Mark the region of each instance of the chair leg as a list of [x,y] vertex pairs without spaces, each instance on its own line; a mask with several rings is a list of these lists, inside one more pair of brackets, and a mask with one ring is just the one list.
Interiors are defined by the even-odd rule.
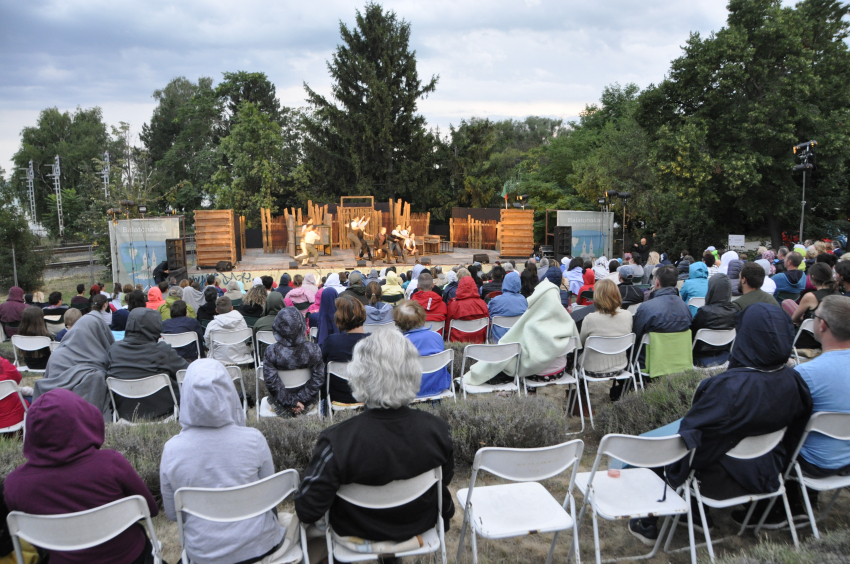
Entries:
[[596,512],[591,508],[592,516],[594,539],[596,562],[596,564],[601,564],[601,553],[599,541],[598,525]]
[[560,531],[556,531],[554,534],[553,540],[547,557],[546,564],[551,564],[552,558],[554,552],[558,537]]
[[473,558],[473,564],[478,564],[477,553],[477,539],[474,527],[470,524],[471,542]]
[[578,532],[584,517],[587,506],[583,501],[581,510],[578,519],[574,524],[574,533],[573,538],[571,542],[570,550],[567,555],[567,559],[566,564],[569,564],[574,550],[578,556],[579,552],[578,541]]
[[593,418],[593,413],[591,405],[590,397],[589,392],[589,386],[586,380],[585,383],[585,389],[587,402],[588,406],[589,415],[591,426],[595,431],[595,426]]
[[669,551],[669,549],[671,542],[676,530],[681,516],[677,514],[674,519],[663,550],[665,552]]
[[[704,535],[711,562],[715,562],[715,557],[709,529],[707,523],[704,507],[698,485],[694,478],[693,482],[702,525],[703,527]],[[692,547],[694,546],[692,521],[689,520],[689,524],[691,537]],[[688,503],[690,503],[690,494],[688,497]],[[695,557],[695,548],[693,548],[694,552]]]
[[819,519],[822,520],[826,518],[826,516],[833,506],[836,501],[842,490],[838,488],[833,496],[827,506],[821,514]]
[[460,564],[460,560],[462,555],[464,539],[468,523],[468,512],[466,507],[464,513],[464,518],[460,532],[460,537],[458,543],[458,551],[457,555],[456,564]]
[[[795,469],[798,476],[798,484],[801,490],[801,494],[803,498],[807,514],[815,539],[820,539],[819,533],[811,504],[808,496],[808,492],[803,480],[802,472],[799,464],[795,464]],[[840,493],[839,489],[836,493]]]
[[[787,495],[784,490],[781,495],[785,509],[786,514],[790,530],[795,547],[799,548],[799,540],[796,532],[796,528]],[[782,485],[782,480],[780,476],[780,482]]]

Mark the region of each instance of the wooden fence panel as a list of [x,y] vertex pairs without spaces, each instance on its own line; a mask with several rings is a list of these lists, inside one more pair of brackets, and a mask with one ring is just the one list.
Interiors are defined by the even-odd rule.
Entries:
[[531,255],[534,245],[534,210],[516,210],[502,209],[501,214],[500,255],[507,257],[526,257]]
[[234,214],[232,210],[196,210],[194,216],[196,236],[196,246],[197,262],[199,266],[213,266],[220,261],[229,261],[236,265],[237,260],[236,239],[236,227],[234,223]]

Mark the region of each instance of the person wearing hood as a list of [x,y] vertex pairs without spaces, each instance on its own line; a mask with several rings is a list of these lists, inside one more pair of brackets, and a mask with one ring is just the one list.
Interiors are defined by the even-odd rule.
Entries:
[[210,352],[210,357],[225,363],[240,364],[245,364],[253,362],[253,356],[250,345],[245,342],[234,344],[219,344],[212,348],[212,332],[217,331],[234,331],[248,328],[243,316],[237,311],[232,308],[232,302],[227,298],[223,296],[215,301],[217,316],[207,325],[205,332],[205,346]]
[[[688,449],[696,449],[693,459],[687,457],[666,467],[667,484],[674,489],[685,483],[691,471],[695,471],[702,495],[720,500],[755,494],[774,492],[780,487],[779,475],[784,472],[812,412],[812,399],[808,386],[797,372],[786,365],[795,335],[794,327],[787,315],[778,308],[759,303],[748,308],[736,321],[737,336],[727,371],[701,381],[694,395],[692,406],[680,423],[678,432]],[[736,459],[725,454],[744,438],[772,433],[786,428],[782,442],[771,452],[755,459]],[[630,521],[631,532],[653,531],[657,539],[656,517]],[[747,510],[732,511],[732,519],[741,524]],[[783,503],[775,503],[776,507],[786,519]],[[706,506],[707,525],[712,526]],[[637,535],[652,539],[653,533]],[[754,519],[762,514],[755,512]]]
[[[326,366],[330,361],[347,363],[351,361],[354,348],[358,343],[370,335],[364,328],[364,324],[367,320],[366,310],[360,302],[347,296],[340,296],[336,301],[336,310],[334,314],[334,322],[338,331],[327,338],[321,345],[322,360]],[[331,401],[336,404],[347,405],[357,403],[353,396],[347,381],[331,375],[330,388]]]
[[183,300],[196,311],[196,316],[200,307],[206,303],[200,285],[197,281],[193,281],[191,285],[183,289]]
[[205,302],[197,311],[197,319],[200,321],[204,320],[211,321],[217,314],[215,305],[219,295],[217,289],[213,286],[208,286],[204,288],[203,295]]
[[[291,417],[309,412],[311,407],[319,401],[320,391],[325,382],[324,369],[321,350],[317,344],[309,342],[305,337],[306,327],[304,319],[295,308],[283,308],[276,316],[273,327],[274,338],[277,342],[265,349],[262,371],[266,387],[269,393],[269,405],[279,417]],[[312,375],[305,385],[294,388],[286,388],[278,374],[278,370],[295,370],[309,368]],[[327,291],[325,295],[332,296],[333,292]]]
[[595,280],[600,280],[608,276],[609,272],[609,262],[607,257],[603,256],[598,258],[595,262],[592,270],[595,275]]
[[334,288],[323,288],[321,296],[320,307],[315,319],[315,325],[313,316],[311,314],[311,327],[318,327],[318,333],[316,342],[320,347],[330,335],[338,332],[334,319],[336,311],[336,301],[339,295]]
[[[290,290],[285,297],[288,297],[294,304],[306,302],[312,304],[316,301],[316,294],[319,290],[316,285],[316,279],[313,273],[308,273],[303,278],[300,283]],[[298,279],[300,275],[296,275],[295,279]]]
[[549,268],[549,261],[546,257],[542,257],[537,266],[537,270],[538,282],[545,278]]
[[547,279],[560,289],[563,279],[563,275],[557,263],[553,260],[550,260],[547,268],[538,276],[540,280]]
[[277,292],[273,292],[268,295],[265,303],[262,316],[255,323],[253,327],[253,331],[255,335],[260,331],[273,331],[273,325],[277,315],[285,306],[285,299]]
[[392,314],[393,306],[385,302],[381,302],[382,294],[381,285],[376,281],[371,281],[366,288],[366,296],[369,301],[365,307],[366,315],[365,325],[383,324],[393,322]]
[[[404,335],[416,348],[420,356],[426,356],[440,353],[445,350],[445,344],[441,335],[431,330],[427,318],[426,312],[419,302],[408,300],[404,300],[393,311],[393,318],[398,328]],[[423,373],[421,383],[417,397],[425,397],[438,395],[451,387],[451,377],[448,368],[444,367],[435,372]]]
[[595,284],[597,280],[596,273],[592,269],[587,269],[582,276],[584,284],[578,289],[576,305],[584,305],[586,306],[591,304],[593,301],[581,295],[585,292],[593,292]]
[[174,286],[168,289],[168,296],[163,304],[157,309],[164,321],[170,319],[171,315],[171,309],[174,303],[178,301],[183,301],[186,306],[186,316],[190,318],[197,318],[195,309],[186,302],[183,298],[184,290],[178,286]]
[[633,331],[635,335],[635,343],[639,344],[645,334],[652,332],[663,333],[676,333],[685,331],[690,328],[692,317],[687,305],[681,299],[676,288],[677,276],[677,269],[671,265],[664,265],[655,271],[654,280],[655,290],[650,294],[649,298],[637,311],[634,316]]
[[357,300],[365,306],[368,302],[366,295],[366,289],[364,285],[362,276],[359,272],[353,271],[349,277],[349,287],[339,295],[344,296],[349,296]]
[[[708,280],[708,289],[705,297],[706,301],[704,306],[696,310],[691,327],[694,339],[699,329],[726,330],[735,328],[735,317],[739,310],[731,302],[732,286],[727,276],[720,274],[716,274]],[[731,345],[713,346],[700,341],[695,346],[693,350],[694,365],[708,367],[723,364],[728,360]]]
[[421,273],[426,270],[424,266],[420,264],[415,264],[412,270],[412,273],[409,279],[409,282],[405,290],[405,299],[410,299],[410,297],[417,288],[418,286],[418,278]]
[[[704,262],[695,262],[687,266],[689,272],[688,277],[685,281],[680,290],[681,297],[685,304],[688,304],[690,298],[699,297],[704,298],[708,291],[708,268]],[[698,310],[696,306],[688,305],[691,315],[695,316]],[[681,273],[682,264],[689,262],[684,260],[680,263],[679,270]],[[682,279],[680,273],[679,280]]]
[[728,270],[731,262],[739,259],[737,252],[733,251],[726,251],[720,258],[720,262],[719,273],[726,274],[728,275]]
[[427,270],[423,270],[416,280],[418,290],[412,294],[411,300],[420,304],[426,312],[426,322],[433,323],[435,327],[440,329],[438,332],[441,337],[445,334],[445,326],[448,309],[441,296],[433,291],[433,277]]
[[584,283],[583,268],[583,259],[576,257],[570,261],[564,274],[568,281],[569,285],[569,290],[572,295],[577,296],[580,294],[581,288]]
[[[169,344],[159,340],[162,332],[162,320],[158,313],[147,309],[135,308],[129,315],[123,340],[114,342],[110,347],[106,359],[106,377],[128,380],[134,380],[157,374],[166,373],[171,379],[171,386],[179,403],[179,391],[175,374],[188,366],[188,362],[177,353]],[[174,402],[170,391],[164,387],[152,395],[144,398],[125,398],[119,395],[114,395],[119,417],[131,422],[136,417],[146,419],[155,419],[173,415]],[[76,326],[66,339],[78,330]]]
[[[520,294],[521,286],[520,275],[514,271],[505,276],[502,286],[502,294],[491,299],[488,305],[489,315],[491,319],[495,316],[515,317],[520,316],[528,310],[528,302],[526,298]],[[497,342],[508,330],[509,328],[493,326],[492,331],[493,339]]]
[[772,270],[770,261],[766,259],[763,258],[755,261],[755,263],[759,265],[764,269],[766,274],[765,281],[762,286],[761,290],[772,295],[776,289],[776,285],[770,277],[771,271]]
[[382,297],[396,296],[400,294],[404,295],[404,291],[402,288],[398,274],[394,271],[388,269],[386,276],[385,283],[382,288]]
[[634,276],[633,266],[627,265],[622,265],[617,271],[619,279],[618,284],[618,290],[621,296],[621,305],[622,309],[628,309],[629,306],[643,303],[644,299],[644,293],[639,289],[635,287],[633,282],[635,275]]
[[435,288],[439,288],[441,292],[443,287],[447,282],[446,276],[443,272],[442,267],[443,266],[437,265],[434,268],[435,275],[434,280]]
[[243,292],[240,289],[238,282],[234,279],[228,282],[226,286],[226,291],[224,294],[224,296],[228,297],[232,302],[238,300],[242,300],[244,296]]
[[791,294],[799,294],[804,291],[807,279],[802,269],[800,268],[803,262],[802,255],[796,252],[790,252],[785,259],[785,271],[774,275],[772,279],[776,286],[774,297],[778,298],[780,293]]
[[[294,288],[290,286],[291,279],[289,273],[283,273],[280,277],[278,286],[274,291],[280,293],[282,297],[286,297]],[[315,287],[315,277],[313,280]]]
[[[220,362],[207,359],[195,362],[188,368],[183,385],[183,395],[180,407],[180,433],[167,441],[163,449],[160,467],[160,480],[164,511],[169,521],[176,521],[177,517],[173,496],[179,488],[228,488],[251,484],[274,474],[274,464],[266,439],[259,430],[246,426],[244,413],[230,375]],[[286,526],[293,516],[282,513],[277,516],[272,509],[255,516],[238,522],[216,522],[183,513],[184,546],[191,561],[208,564],[230,564],[234,562],[257,562],[275,553],[283,554],[292,544],[284,541]]]
[[369,273],[364,280],[364,284],[368,285],[371,282],[378,282],[379,284],[379,275],[377,270],[375,269],[371,269]]
[[327,278],[326,282],[323,286],[324,289],[334,289],[339,295],[346,290],[346,287],[341,284],[339,274],[335,273],[331,273]]
[[744,261],[737,259],[729,262],[726,274],[732,283],[733,291],[733,295],[737,296],[741,294],[737,282],[740,278],[742,269],[745,265]]
[[[87,511],[135,495],[143,496],[152,517],[158,514],[156,501],[131,464],[116,450],[102,449],[105,433],[104,419],[99,409],[69,390],[57,389],[44,394],[34,401],[27,414],[23,454],[28,461],[6,476],[4,490],[6,504],[10,510],[36,515],[52,515]],[[67,552],[47,550],[50,564],[121,564],[152,563],[152,545],[141,525],[133,524],[112,539],[91,548]]]
[[664,266],[666,266],[673,265],[671,261],[670,261],[667,253],[661,253],[659,265]]
[[146,307],[153,310],[158,311],[159,309],[165,302],[162,295],[162,291],[158,287],[154,286],[149,289],[147,295],[147,302]]
[[[23,289],[17,286],[11,287],[6,301],[0,305],[0,321],[7,336],[10,337],[17,334],[17,325],[20,323],[23,311],[27,306],[24,299],[24,294]],[[15,325],[13,328],[10,324]]]
[[198,351],[203,356],[205,348],[204,341],[204,329],[196,319],[192,318],[187,315],[187,304],[182,300],[177,300],[171,305],[169,313],[169,318],[162,323],[162,334],[169,334],[195,333],[197,337],[199,346],[192,344],[174,348],[178,354],[187,361],[191,362],[199,358]]
[[[477,287],[471,276],[460,279],[456,296],[449,302],[447,311],[446,328],[448,328],[452,320],[472,320],[485,318],[489,320],[489,311],[484,301],[480,298]],[[447,339],[451,342],[486,343],[488,327],[485,327],[474,333],[461,333],[458,329],[453,329]]]
[[678,280],[681,282],[687,281],[690,276],[689,268],[691,264],[689,260],[683,258],[679,262],[677,266]]
[[449,300],[456,295],[458,283],[458,275],[455,271],[451,270],[446,273],[446,283],[443,287],[443,292],[442,299],[444,303],[448,304]]

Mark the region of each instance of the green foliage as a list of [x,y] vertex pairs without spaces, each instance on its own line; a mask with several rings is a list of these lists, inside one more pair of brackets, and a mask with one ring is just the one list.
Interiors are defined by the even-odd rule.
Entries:
[[[0,270],[0,287],[5,291],[14,284],[15,268],[17,272],[18,285],[27,292],[37,289],[41,284],[44,266],[49,259],[50,255],[49,251],[37,253],[32,250],[39,245],[39,241],[29,228],[29,223],[17,201],[15,192],[5,178],[5,170],[0,166],[0,241],[4,241],[0,248],[0,264],[5,265]],[[15,252],[15,267],[13,269],[12,251],[13,247]]]

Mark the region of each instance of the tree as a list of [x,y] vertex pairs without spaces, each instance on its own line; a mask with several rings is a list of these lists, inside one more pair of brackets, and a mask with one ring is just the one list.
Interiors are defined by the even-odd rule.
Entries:
[[[38,245],[39,240],[32,232],[26,217],[17,203],[14,189],[5,178],[5,170],[0,166],[0,239],[4,243],[0,247],[0,264],[5,265],[0,270],[0,288],[7,289],[14,284],[15,270],[17,273],[18,285],[28,292],[32,291],[40,287],[45,265],[49,257],[49,252],[34,252],[34,248]],[[13,269],[12,249],[16,254]]]
[[329,196],[371,194],[377,199],[400,198],[410,200],[426,186],[434,167],[428,155],[434,152],[435,138],[426,132],[424,117],[416,113],[418,100],[435,90],[438,78],[434,76],[426,84],[420,80],[416,66],[416,52],[409,49],[410,25],[391,11],[385,12],[379,4],[368,3],[364,12],[357,11],[355,29],[339,23],[343,44],[339,45],[328,68],[333,80],[332,91],[334,103],[305,86],[311,112],[304,121],[305,133],[304,145],[305,157],[314,191]]
[[255,105],[257,111],[267,115],[270,120],[280,124],[282,120],[282,111],[275,87],[263,72],[254,72],[238,71],[238,72],[223,72],[224,80],[215,88],[216,95],[222,103],[224,112],[223,135],[230,131],[231,124],[243,102],[249,102]]

